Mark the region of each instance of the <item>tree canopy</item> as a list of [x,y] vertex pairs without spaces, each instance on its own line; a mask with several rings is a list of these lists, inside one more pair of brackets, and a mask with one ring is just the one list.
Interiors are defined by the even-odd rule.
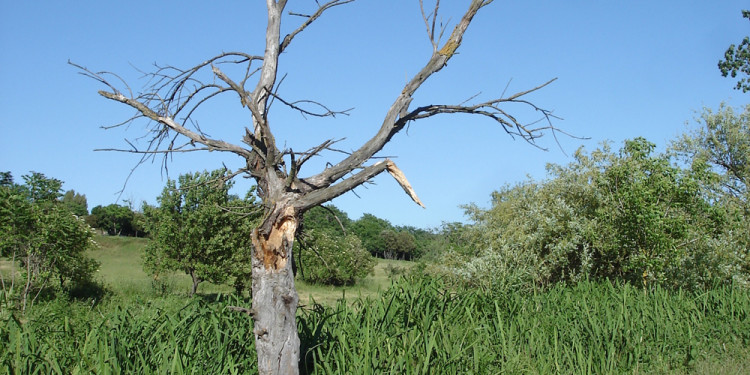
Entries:
[[98,263],[86,255],[86,251],[94,247],[93,233],[88,225],[80,218],[75,216],[59,198],[62,196],[62,181],[37,172],[22,176],[25,184],[17,185],[13,182],[11,173],[4,174],[3,182],[0,186],[0,255],[20,264],[25,281],[20,297],[22,309],[26,309],[30,297],[35,290],[37,297],[42,289],[50,287],[51,282],[57,281],[60,288],[65,288],[71,283],[78,285],[92,282]]
[[[733,44],[725,51],[724,60],[720,60],[718,64],[721,74],[725,77],[730,76],[735,79],[739,74],[741,77],[734,88],[746,92],[750,91],[750,37],[746,36],[738,45]],[[742,10],[742,17],[750,20],[750,10]]]
[[71,212],[80,217],[85,217],[88,213],[88,206],[86,196],[78,193],[73,190],[69,190],[64,194],[62,198],[62,202],[66,205]]
[[249,262],[250,240],[244,233],[257,219],[261,212],[250,195],[247,199],[240,199],[229,194],[233,181],[227,181],[227,169],[221,169],[208,172],[200,172],[181,175],[177,181],[169,179],[158,200],[159,206],[153,207],[145,204],[143,209],[147,228],[152,237],[144,253],[144,269],[157,277],[164,271],[181,271],[192,277],[193,283],[189,294],[193,295],[201,282],[225,283],[232,276],[236,288],[241,291],[247,284],[247,266]]

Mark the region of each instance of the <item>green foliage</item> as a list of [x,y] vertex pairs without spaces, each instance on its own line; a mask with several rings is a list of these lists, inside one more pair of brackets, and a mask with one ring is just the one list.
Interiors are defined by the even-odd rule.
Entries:
[[[313,305],[300,309],[298,321],[301,342],[301,373],[314,374],[474,374],[529,373],[533,374],[692,373],[694,369],[708,367],[706,373],[718,373],[728,362],[745,363],[750,339],[750,295],[746,290],[723,286],[697,293],[651,288],[648,292],[626,285],[584,282],[574,287],[557,287],[543,293],[496,295],[470,289],[446,290],[445,284],[432,279],[410,278],[395,282],[391,288],[376,298],[343,300],[334,306]],[[0,369],[13,374],[51,373],[208,374],[248,374],[257,373],[252,328],[251,318],[229,310],[227,305],[245,305],[249,302],[225,296],[214,300],[194,299],[187,303],[172,299],[123,303],[107,303],[93,307],[61,301],[42,306],[24,321],[9,315],[0,321]],[[739,351],[737,359],[728,356]]]
[[[724,59],[717,63],[723,77],[731,76],[733,79],[739,74],[744,76],[737,83],[735,89],[745,92],[750,91],[750,77],[746,77],[750,74],[750,37],[746,36],[742,41],[739,46],[732,44],[725,53]],[[750,10],[742,10],[742,17],[750,20]]]
[[[246,374],[255,371],[257,358],[252,343],[252,321],[246,316],[226,309],[226,301],[213,304],[200,299],[195,299],[186,304],[182,301],[169,301],[176,305],[154,305],[150,302],[128,306],[115,305],[104,311],[80,305],[59,303],[46,306],[38,311],[26,322],[10,317],[0,322],[0,370],[13,374],[184,374]],[[238,304],[243,301],[229,300]]]
[[404,230],[398,231],[388,229],[381,232],[384,244],[383,254],[383,258],[388,259],[410,260],[416,255],[417,247],[416,238],[410,233]]
[[31,296],[31,303],[41,291],[52,286],[56,280],[60,288],[92,283],[94,273],[99,264],[85,255],[86,251],[93,247],[93,234],[90,227],[68,210],[66,206],[60,201],[62,181],[47,177],[40,173],[32,172],[32,174],[24,176],[25,185],[13,185],[12,180],[0,187],[0,255],[9,258],[20,265],[20,269],[11,271],[15,281],[15,272],[19,273],[24,283],[23,287],[2,283],[6,304],[8,295],[14,296],[17,289],[23,289],[18,294],[22,310],[26,309]]
[[473,206],[467,206],[467,213],[474,222],[465,236],[471,243],[470,251],[448,251],[428,266],[427,270],[478,287],[501,290],[531,289],[560,282],[576,282],[586,279],[623,279],[639,285],[657,284],[674,287],[703,288],[717,281],[744,280],[748,274],[743,274],[734,249],[725,247],[727,214],[723,206],[712,204],[716,199],[705,186],[717,180],[706,164],[696,163],[689,169],[680,168],[672,163],[668,155],[654,153],[654,145],[641,138],[627,141],[619,153],[613,153],[606,146],[588,155],[581,150],[576,153],[574,162],[567,166],[549,165],[550,180],[543,182],[528,181],[519,185],[506,187],[494,193],[492,207],[486,210]]
[[221,169],[216,171],[181,175],[177,181],[169,180],[161,195],[157,198],[159,207],[144,205],[145,225],[152,238],[144,255],[144,269],[157,277],[163,271],[182,271],[191,276],[193,283],[191,295],[195,293],[199,284],[203,281],[223,283],[233,276],[238,291],[244,289],[248,283],[250,268],[250,229],[261,213],[250,194],[245,200],[230,196],[231,181],[227,181],[227,170]]
[[0,186],[2,186],[9,187],[13,185],[13,180],[12,173],[8,171],[4,171],[6,172],[0,172]]
[[93,227],[101,229],[105,231],[110,235],[124,235],[129,236],[135,234],[134,224],[135,214],[129,207],[116,204],[111,204],[106,206],[99,205],[93,208],[87,222]]
[[[672,151],[688,165],[708,164],[711,168],[719,173],[719,180],[708,186],[716,196],[714,204],[722,207],[728,212],[722,235],[717,241],[716,247],[724,249],[726,256],[733,258],[731,262],[735,269],[730,272],[736,275],[750,275],[750,193],[748,186],[750,175],[750,105],[745,106],[739,113],[730,107],[723,105],[715,112],[705,108],[701,115],[699,127],[683,135],[671,145]],[[737,282],[746,282],[748,278],[735,276]]]
[[74,190],[69,190],[63,195],[62,200],[63,204],[65,204],[72,213],[80,217],[85,217],[88,213],[88,208],[86,196],[75,192]]
[[359,238],[351,234],[340,236],[324,230],[306,230],[298,242],[304,243],[301,248],[300,270],[299,274],[302,279],[310,283],[332,285],[352,285],[358,280],[372,273],[376,262],[364,248]]
[[304,230],[312,230],[319,231],[323,230],[335,233],[343,234],[348,231],[352,223],[352,221],[345,212],[342,211],[332,204],[329,204],[324,207],[317,206],[312,208],[304,213]]
[[401,226],[396,229],[398,230],[410,234],[414,239],[415,248],[410,255],[409,259],[413,260],[421,257],[430,251],[436,241],[439,241],[438,235],[435,231],[411,226]]
[[750,177],[750,105],[747,105],[738,113],[732,108],[722,104],[716,113],[706,108],[699,118],[699,127],[682,136],[672,143],[671,149],[689,165],[693,163],[706,163],[723,175],[721,186],[729,195],[738,199],[745,205],[748,200],[748,184]]
[[385,230],[392,230],[393,228],[390,222],[384,219],[379,218],[366,212],[362,217],[352,223],[351,227],[351,231],[359,237],[365,249],[370,252],[373,256],[378,256],[383,257],[383,253],[386,249],[385,239],[383,238],[382,233]]
[[[721,254],[722,249],[712,247],[711,242],[724,225],[723,213],[720,207],[712,206],[706,198],[708,192],[702,188],[713,179],[705,164],[695,163],[691,169],[682,169],[670,164],[670,159],[663,155],[652,156],[654,145],[640,138],[626,142],[619,156],[605,170],[597,181],[602,200],[597,217],[600,223],[597,230],[607,234],[596,236],[594,244],[598,249],[604,262],[595,272],[599,275],[621,276],[630,281],[656,282],[665,285],[690,287],[703,286],[718,280],[706,280],[707,273],[725,265],[706,263],[696,260]],[[612,265],[621,265],[621,270],[603,268]]]

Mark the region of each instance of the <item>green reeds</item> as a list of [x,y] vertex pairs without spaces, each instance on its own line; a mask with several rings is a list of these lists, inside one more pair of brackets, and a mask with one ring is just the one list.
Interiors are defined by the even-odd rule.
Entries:
[[[473,290],[449,290],[438,280],[412,278],[399,281],[378,297],[338,303],[334,306],[311,305],[300,309],[298,321],[302,346],[302,374],[548,374],[669,373],[690,371],[694,364],[708,358],[715,361],[727,351],[745,353],[750,345],[750,296],[747,291],[723,285],[704,292],[685,292],[654,289],[646,291],[631,286],[584,282],[572,287],[558,286],[546,291],[525,295],[493,295]],[[209,301],[195,299],[179,308],[155,304],[75,308],[66,314],[65,309],[40,305],[27,322],[12,315],[0,321],[0,373],[23,374],[165,374],[252,374],[256,372],[251,320],[247,316],[225,308],[230,304],[248,304],[229,297]]]

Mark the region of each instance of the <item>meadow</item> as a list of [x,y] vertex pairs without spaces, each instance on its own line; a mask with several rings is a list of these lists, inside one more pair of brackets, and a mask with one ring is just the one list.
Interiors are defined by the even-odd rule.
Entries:
[[[108,288],[122,295],[130,295],[173,294],[187,296],[191,283],[191,279],[187,274],[176,272],[161,275],[157,283],[143,271],[141,256],[147,240],[143,238],[112,236],[97,236],[96,241],[100,248],[89,253],[92,257],[101,263],[97,277]],[[301,303],[306,304],[314,302],[326,304],[333,304],[343,297],[360,297],[374,296],[391,285],[391,279],[388,274],[388,269],[408,269],[413,263],[404,261],[379,259],[373,273],[360,282],[352,286],[340,287],[310,284],[298,279],[296,283]],[[228,294],[233,293],[233,288],[227,285],[218,285],[207,282],[202,282],[198,289],[199,294],[205,295]]]
[[[298,324],[302,345],[302,373],[319,374],[683,374],[750,374],[750,295],[747,290],[725,285],[704,291],[690,292],[640,287],[608,282],[583,282],[573,286],[560,285],[530,294],[495,294],[446,286],[442,281],[413,274],[391,278],[387,269],[410,266],[406,263],[381,261],[373,274],[356,287],[340,288],[298,285],[303,306],[299,309]],[[256,374],[251,319],[229,309],[229,305],[249,306],[248,296],[235,296],[227,286],[200,285],[198,297],[187,298],[189,279],[175,273],[154,288],[153,280],[140,269],[140,256],[145,240],[131,238],[99,237],[100,249],[92,253],[101,263],[99,277],[110,293],[98,300],[59,298],[38,303],[25,315],[0,313],[0,370],[13,374],[108,374],[197,373]]]

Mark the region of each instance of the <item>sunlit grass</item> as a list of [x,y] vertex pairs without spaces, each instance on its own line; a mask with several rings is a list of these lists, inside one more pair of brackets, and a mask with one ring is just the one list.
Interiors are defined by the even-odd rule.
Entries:
[[[302,308],[298,317],[304,373],[323,374],[494,374],[508,373],[539,374],[739,374],[748,373],[750,334],[750,296],[746,290],[724,286],[702,292],[685,292],[656,289],[645,292],[637,287],[604,282],[555,287],[547,291],[530,294],[492,295],[475,290],[447,289],[440,281],[413,277],[399,280],[379,295],[370,298]],[[173,295],[131,302],[110,300],[96,306],[60,300],[38,305],[23,322],[15,317],[2,318],[0,329],[0,359],[0,371],[9,369],[14,373],[255,373],[251,319],[226,307],[247,302],[232,296],[187,299]]]
[[[109,236],[99,236],[95,238],[100,248],[91,251],[89,255],[102,263],[96,277],[113,292],[124,295],[151,295],[157,292],[154,288],[154,279],[143,270],[142,263],[142,253],[149,240],[141,238]],[[387,271],[387,267],[405,269],[411,267],[412,262],[379,259],[374,272],[351,286],[330,286],[309,284],[299,279],[295,282],[300,298],[300,303],[304,305],[310,304],[313,300],[318,303],[331,304],[344,297],[374,296],[392,283]],[[158,284],[163,292],[187,295],[192,282],[188,275],[178,272],[170,272],[160,275]],[[207,282],[199,284],[198,293],[205,295],[220,293],[224,294],[233,293],[233,287],[226,285],[218,285]]]
[[[707,291],[689,292],[655,288],[645,291],[640,287],[604,282],[585,282],[572,286],[559,285],[537,293],[496,295],[468,289],[451,289],[438,280],[413,276],[391,282],[394,268],[411,266],[409,262],[380,260],[373,274],[354,287],[327,287],[297,283],[303,307],[297,312],[304,370],[317,374],[431,373],[438,374],[552,373],[713,374],[750,374],[750,294],[747,290],[723,285]],[[97,277],[109,287],[112,296],[96,303],[72,301],[60,298],[41,303],[24,316],[6,315],[0,321],[0,370],[20,373],[253,373],[256,359],[252,339],[252,320],[245,315],[227,309],[227,305],[249,305],[249,299],[228,295],[229,286],[200,285],[198,298],[186,298],[190,280],[186,275],[162,276],[162,282],[170,285],[167,293],[154,291],[151,277],[142,270],[140,256],[147,241],[139,238],[97,237],[101,248],[90,253],[102,263]]]

